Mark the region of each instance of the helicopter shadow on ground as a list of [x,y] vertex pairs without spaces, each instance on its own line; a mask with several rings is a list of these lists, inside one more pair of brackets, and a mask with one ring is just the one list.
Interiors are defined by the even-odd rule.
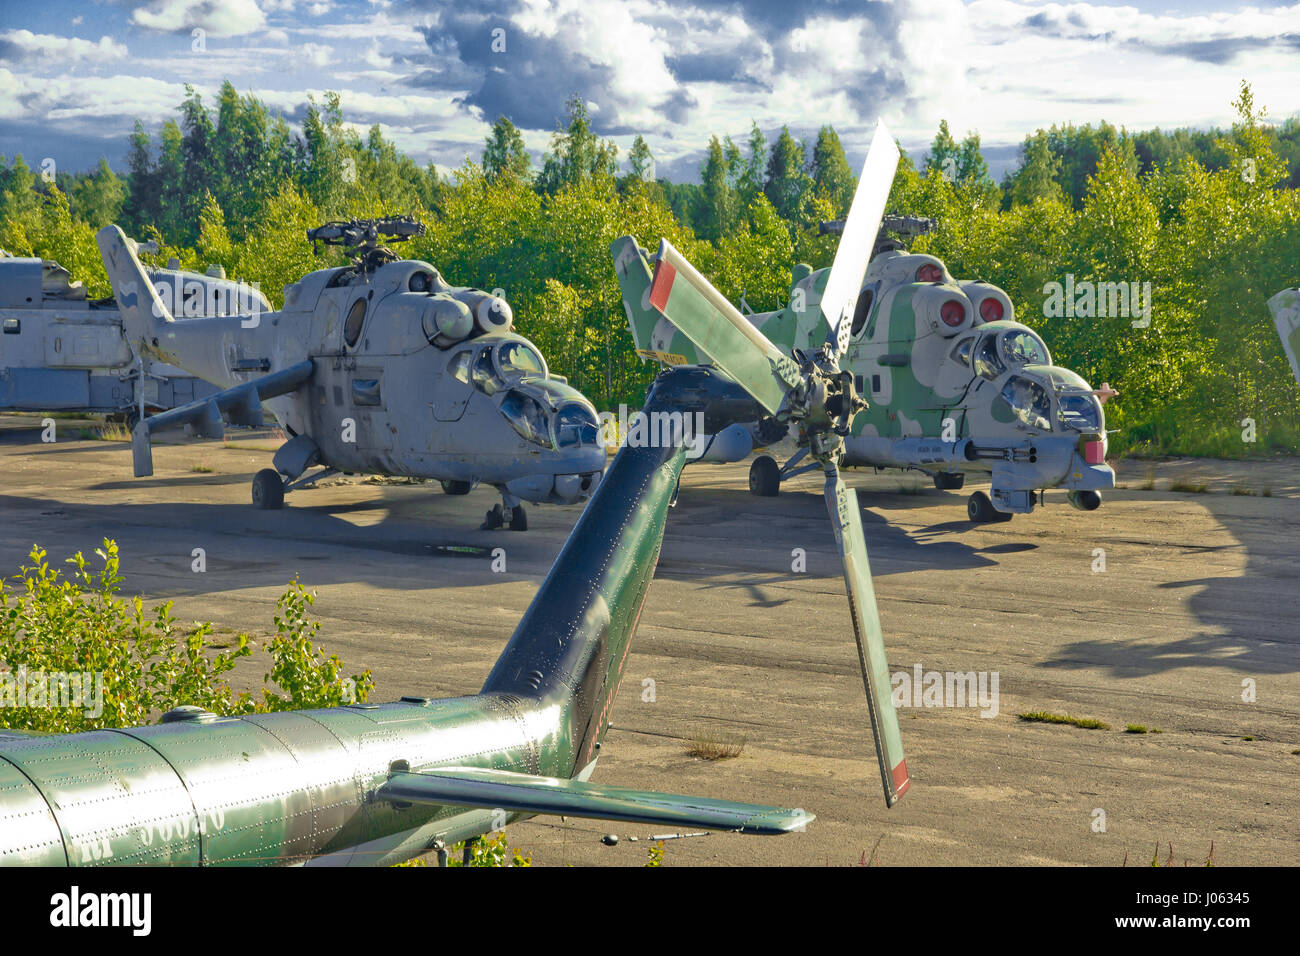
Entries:
[[[578,510],[551,506],[555,513],[541,518],[531,511],[533,524],[561,526],[562,532],[478,531],[481,514],[492,500],[454,499],[465,507],[449,506],[440,491],[422,488],[388,489],[379,498],[261,511],[246,504],[176,502],[95,504],[0,494],[0,522],[7,530],[0,544],[0,566],[16,569],[25,562],[33,542],[45,549],[54,567],[77,551],[90,555],[107,537],[118,542],[126,591],[143,590],[158,597],[211,593],[263,583],[282,585],[301,570],[309,587],[358,582],[389,588],[418,590],[449,587],[471,587],[546,574]],[[493,573],[490,565],[492,548],[508,548],[510,574]],[[205,548],[206,574],[189,573],[193,548]],[[365,515],[382,511],[379,520],[359,525],[347,520],[347,515]],[[470,548],[455,554],[437,551],[441,547]]]
[[[790,488],[775,498],[756,498],[737,488],[685,487],[670,519],[657,575],[675,578],[707,578],[758,574],[743,581],[727,580],[704,586],[747,590],[753,607],[776,607],[793,599],[774,595],[774,590],[797,579],[842,577],[842,565],[823,495],[811,489]],[[909,531],[869,507],[872,502],[894,510],[898,500],[915,496],[859,491],[859,501],[873,578],[922,570],[960,570],[997,565],[993,554],[1032,549],[1035,545],[999,545],[986,550],[925,528],[922,534]],[[802,548],[807,568],[800,573],[792,569],[793,550]],[[701,558],[701,553],[727,556],[707,564]],[[738,526],[754,536],[752,540],[741,540],[737,535]],[[754,535],[754,526],[770,530]],[[960,523],[960,530],[969,529],[969,523]]]
[[1100,639],[1074,642],[1061,648],[1055,658],[1040,666],[1062,668],[1103,666],[1116,676],[1137,677],[1183,668],[1219,667],[1243,677],[1300,673],[1300,589],[1296,585],[1300,546],[1300,503],[1294,500],[1241,498],[1209,494],[1199,499],[1234,541],[1198,552],[1243,549],[1247,563],[1241,573],[1189,578],[1157,585],[1161,590],[1192,591],[1186,603],[1201,625],[1196,631],[1174,641],[1136,642]]

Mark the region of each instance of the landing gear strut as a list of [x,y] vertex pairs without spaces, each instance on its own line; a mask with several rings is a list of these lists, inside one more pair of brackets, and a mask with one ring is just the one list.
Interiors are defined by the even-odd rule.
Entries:
[[486,514],[484,523],[480,526],[480,530],[497,530],[508,524],[509,529],[513,531],[527,531],[526,513],[521,501],[512,495],[502,492],[503,503],[496,505],[490,510]]

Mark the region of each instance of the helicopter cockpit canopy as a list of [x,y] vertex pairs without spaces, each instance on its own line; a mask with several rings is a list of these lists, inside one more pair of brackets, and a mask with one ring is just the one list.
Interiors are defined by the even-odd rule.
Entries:
[[475,343],[455,352],[447,368],[456,379],[489,396],[500,395],[499,411],[515,431],[527,441],[548,448],[599,444],[599,423],[594,411],[578,392],[561,380],[551,379],[544,358],[532,344],[519,337],[484,343]]
[[1058,394],[1058,420],[1064,428],[1086,433],[1098,433],[1104,430],[1103,422],[1104,418],[1101,405],[1096,396],[1090,391],[1063,391]]
[[[1034,331],[1021,327],[987,331],[970,350],[970,359],[975,373],[989,380],[996,379],[1010,368],[1019,368],[1028,365],[1051,365],[1050,355],[1041,338]],[[966,355],[962,354],[959,359],[965,362]]]
[[522,340],[510,339],[483,347],[471,361],[472,349],[467,349],[454,355],[451,364],[452,372],[462,381],[472,381],[476,388],[488,395],[493,395],[515,381],[527,377],[546,379],[548,372],[544,359],[532,345]]
[[1000,394],[1018,420],[1027,427],[1044,431],[1051,431],[1051,398],[1047,388],[1042,384],[1032,378],[1020,375],[1011,375],[1003,386]]
[[1041,338],[1035,333],[1027,329],[1011,329],[1000,334],[999,345],[1003,358],[1008,365],[1021,366],[1030,364],[1039,365],[1051,365],[1050,355]]

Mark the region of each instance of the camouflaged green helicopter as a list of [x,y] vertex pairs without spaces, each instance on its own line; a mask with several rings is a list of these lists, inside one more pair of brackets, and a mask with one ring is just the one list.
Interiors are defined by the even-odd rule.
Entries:
[[[992,473],[991,493],[976,491],[968,500],[968,515],[973,522],[1005,521],[1042,503],[1041,489],[1062,487],[1074,508],[1091,511],[1100,506],[1102,491],[1114,487],[1115,473],[1106,463],[1107,440],[1102,404],[1117,393],[1107,385],[1095,390],[1075,372],[1054,365],[1039,333],[1016,320],[1012,303],[1005,291],[985,281],[955,279],[940,258],[909,252],[889,234],[916,235],[933,227],[933,221],[882,215],[900,154],[882,123],[877,127],[832,267],[814,271],[803,263],[793,268],[789,305],[777,311],[744,316],[750,325],[784,353],[813,351],[842,317],[843,368],[852,375],[855,391],[871,402],[856,414],[844,439],[846,465],[917,469],[931,476],[937,489],[960,489],[969,472]],[[655,259],[680,270],[685,259],[665,241],[654,259],[626,235],[611,246],[631,331],[639,356],[673,366],[708,362],[650,290]],[[735,462],[787,435],[787,424],[778,414],[703,438],[693,460]],[[818,467],[803,463],[809,452],[806,433],[798,431],[796,453],[782,466],[766,454],[755,459],[750,469],[750,492],[762,496],[777,495],[781,481]]]

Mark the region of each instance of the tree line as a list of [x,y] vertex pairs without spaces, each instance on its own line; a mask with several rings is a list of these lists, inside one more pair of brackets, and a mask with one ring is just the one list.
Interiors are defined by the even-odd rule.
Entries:
[[[770,142],[756,123],[738,143],[729,135],[709,139],[698,183],[675,183],[657,175],[649,144],[637,135],[624,163],[615,144],[594,132],[584,101],[575,96],[536,168],[518,129],[504,116],[494,122],[479,158],[447,174],[409,159],[374,125],[364,137],[346,125],[337,93],[309,102],[300,132],[227,81],[210,107],[193,88],[155,138],[136,122],[123,175],[102,161],[94,171],[41,176],[18,157],[0,160],[0,248],[59,260],[99,296],[110,293],[93,239],[95,229],[112,221],[193,269],[219,262],[233,275],[258,284],[277,305],[284,286],[310,270],[339,263],[337,250],[314,255],[304,231],[330,218],[414,214],[429,228],[402,251],[435,264],[450,282],[506,290],[520,331],[541,346],[550,363],[603,408],[640,401],[655,370],[635,356],[608,250],[614,237],[631,233],[648,249],[668,237],[730,298],[761,312],[787,304],[792,264],[830,265],[836,237],[819,235],[818,223],[845,215],[857,183],[835,129],[824,125],[808,144],[783,127]],[[1300,450],[1300,401],[1263,301],[1300,280],[1300,122],[1269,124],[1243,82],[1231,129],[1127,132],[1107,124],[1054,126],[1025,136],[1017,166],[995,184],[974,131],[958,141],[943,122],[922,163],[900,162],[888,211],[938,218],[940,228],[911,247],[944,258],[954,276],[985,279],[1007,289],[1021,320],[1042,331],[1058,362],[1123,392],[1107,410],[1119,447],[1144,442],[1162,450],[1235,449],[1226,442],[1249,416],[1261,439],[1245,454],[1273,446]],[[1127,316],[1045,315],[1045,286],[1069,276],[1078,281],[1151,282],[1152,326],[1135,329]]]

